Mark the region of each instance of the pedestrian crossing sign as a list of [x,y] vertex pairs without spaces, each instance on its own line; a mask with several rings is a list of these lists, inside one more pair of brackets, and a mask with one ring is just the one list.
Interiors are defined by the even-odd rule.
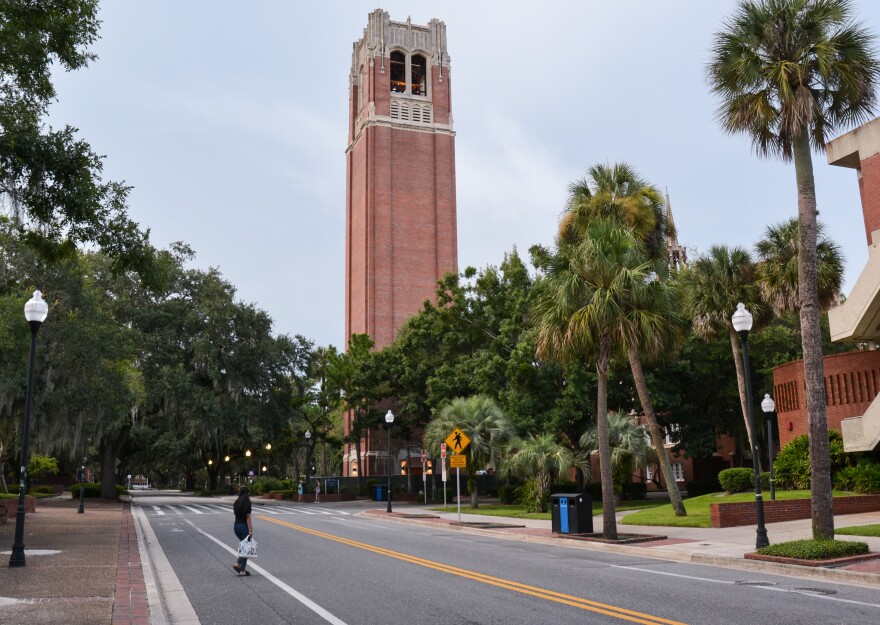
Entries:
[[453,453],[460,453],[467,447],[471,440],[458,428],[455,428],[444,441]]

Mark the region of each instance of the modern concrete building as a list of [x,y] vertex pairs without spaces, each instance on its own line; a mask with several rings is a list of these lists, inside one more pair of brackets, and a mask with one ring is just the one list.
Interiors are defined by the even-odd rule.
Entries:
[[[345,335],[368,333],[379,349],[391,343],[402,324],[420,310],[425,299],[434,299],[437,281],[448,272],[457,272],[456,196],[450,65],[444,22],[434,19],[425,26],[391,20],[388,13],[378,8],[368,16],[368,23],[361,39],[354,43],[350,73],[349,130],[347,150],[346,195],[347,209],[346,228]],[[363,440],[362,475],[374,473],[377,446],[384,458],[385,443],[380,441],[374,446],[368,435]],[[356,475],[358,470],[352,444],[344,449],[344,475]],[[346,418],[346,434],[350,432],[351,418]]]
[[[843,436],[845,450],[849,452],[873,450],[880,444],[880,401],[877,397],[880,386],[880,350],[875,349],[880,339],[880,257],[877,247],[880,242],[880,117],[828,143],[826,149],[829,164],[856,169],[859,186],[869,259],[846,302],[828,311],[832,340],[859,343],[861,350],[824,357],[825,391],[829,428],[839,429]],[[780,429],[780,444],[784,446],[794,436],[807,433],[807,422],[802,361],[796,361],[774,369],[774,392]]]

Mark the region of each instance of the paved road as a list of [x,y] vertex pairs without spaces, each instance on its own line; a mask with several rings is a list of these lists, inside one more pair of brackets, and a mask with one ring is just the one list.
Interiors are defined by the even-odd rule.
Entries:
[[434,622],[456,625],[492,624],[523,625],[572,623],[715,624],[874,624],[880,620],[880,599],[873,589],[591,551],[511,541],[381,521],[357,515],[367,503],[293,504],[254,507],[254,529],[261,555],[251,563],[253,576],[239,579],[232,570],[234,538],[229,500],[138,498],[144,512],[202,624],[334,624],[361,625]]

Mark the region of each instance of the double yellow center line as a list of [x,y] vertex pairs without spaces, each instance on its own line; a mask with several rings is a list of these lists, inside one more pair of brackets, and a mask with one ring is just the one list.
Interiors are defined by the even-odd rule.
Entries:
[[686,625],[680,622],[646,614],[607,604],[532,586],[409,555],[329,534],[269,517],[259,516],[257,518],[308,534],[395,559],[508,590],[628,621],[645,625]]

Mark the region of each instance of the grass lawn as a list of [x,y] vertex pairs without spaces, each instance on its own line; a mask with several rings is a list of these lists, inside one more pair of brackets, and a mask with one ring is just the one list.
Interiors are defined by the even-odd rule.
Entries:
[[[688,515],[684,517],[675,517],[671,504],[639,511],[625,516],[619,523],[625,525],[641,525],[685,527],[711,527],[710,511],[709,507],[711,503],[725,503],[749,501],[754,502],[754,492],[747,492],[730,495],[725,493],[709,494],[683,500]],[[776,490],[776,499],[806,499],[810,497],[810,490]],[[834,491],[833,496],[846,496],[852,494],[838,491]]]
[[855,526],[840,528],[835,528],[835,534],[863,536],[876,537],[880,537],[880,524],[869,524],[871,525]]
[[[512,504],[481,504],[479,508],[473,509],[463,504],[461,509],[462,513],[515,518],[548,520],[552,519],[550,511],[543,513],[527,513],[524,506]],[[617,510],[636,510],[666,505],[663,501],[648,500],[623,501]],[[433,508],[434,511],[452,513],[457,512],[457,506],[448,506],[444,507]],[[602,514],[602,502],[592,502],[592,514]]]

